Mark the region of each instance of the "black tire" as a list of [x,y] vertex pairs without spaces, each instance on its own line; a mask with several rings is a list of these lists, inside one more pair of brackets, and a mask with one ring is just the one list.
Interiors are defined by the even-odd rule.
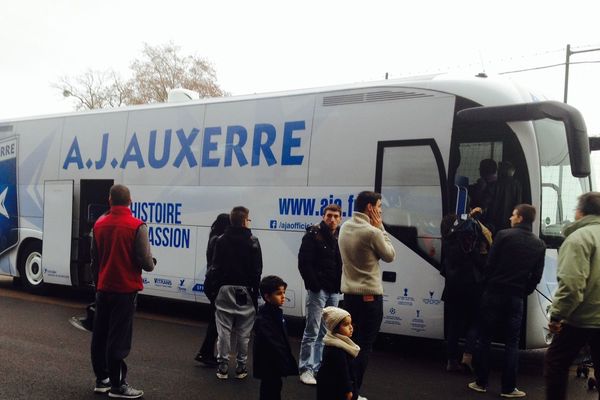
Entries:
[[44,288],[42,264],[41,265],[42,253],[42,243],[39,241],[32,241],[27,243],[26,243],[19,253],[18,268],[19,273],[23,287],[29,292],[39,294],[43,292]]

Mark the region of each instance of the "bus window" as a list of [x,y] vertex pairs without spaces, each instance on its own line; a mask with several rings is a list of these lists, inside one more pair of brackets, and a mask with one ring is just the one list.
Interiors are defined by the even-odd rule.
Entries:
[[441,258],[441,238],[439,225],[443,214],[443,195],[442,184],[445,180],[444,167],[439,149],[433,140],[411,140],[407,141],[379,142],[378,147],[376,190],[382,194],[383,222],[387,231],[437,268]]
[[549,247],[558,247],[562,241],[561,231],[564,226],[574,220],[574,212],[577,202],[577,198],[582,194],[590,190],[590,178],[577,178],[572,175],[566,137],[563,122],[547,119],[534,121],[540,161],[542,188],[542,197],[540,217],[541,227],[541,236],[546,242]]
[[[472,123],[466,124],[458,122],[454,127],[453,137],[451,145],[449,179],[449,209],[455,212],[457,204],[456,195],[458,181],[462,187],[467,188],[469,207],[480,206],[485,209],[482,220],[493,232],[509,227],[509,218],[514,207],[520,202],[531,203],[531,197],[530,182],[523,150],[513,131],[504,123]],[[492,159],[496,164],[496,173],[492,185],[487,188],[481,189],[487,185],[479,185],[481,160]],[[502,166],[506,167],[510,165],[510,174],[502,173]]]
[[492,159],[498,162],[502,161],[502,153],[503,147],[501,141],[491,141],[487,142],[478,142],[460,143],[459,147],[461,162],[457,170],[457,175],[466,177],[471,184],[473,184],[480,178],[479,169],[480,161],[484,159]]

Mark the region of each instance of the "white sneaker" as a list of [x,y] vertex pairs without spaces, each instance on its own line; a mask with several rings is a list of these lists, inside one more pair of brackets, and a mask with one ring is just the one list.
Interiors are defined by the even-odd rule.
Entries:
[[317,383],[312,371],[308,370],[303,371],[300,376],[300,381],[305,384],[308,385],[316,385]]
[[359,395],[358,394],[357,400],[368,400],[366,397]]
[[514,388],[514,389],[512,392],[508,393],[501,393],[500,397],[511,398],[518,398],[525,397],[526,395],[526,393],[516,388]]

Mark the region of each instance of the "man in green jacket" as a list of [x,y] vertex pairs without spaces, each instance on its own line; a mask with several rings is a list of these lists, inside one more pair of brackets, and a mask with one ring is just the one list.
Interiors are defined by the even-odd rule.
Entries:
[[566,399],[566,393],[569,367],[581,349],[587,342],[590,346],[597,380],[600,376],[600,192],[590,192],[580,196],[575,213],[575,222],[564,229],[566,238],[559,251],[557,276],[558,284],[550,311],[549,329],[554,335],[553,341],[547,351],[545,362],[546,398],[550,400]]

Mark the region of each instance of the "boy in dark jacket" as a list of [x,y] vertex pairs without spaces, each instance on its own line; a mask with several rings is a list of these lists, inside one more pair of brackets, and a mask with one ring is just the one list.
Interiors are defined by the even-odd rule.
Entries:
[[287,283],[277,276],[270,275],[263,278],[260,283],[260,293],[266,303],[259,308],[254,327],[255,335],[253,349],[254,360],[253,367],[254,377],[261,380],[259,400],[281,400],[282,377],[298,375],[298,368],[290,347],[281,308],[285,301],[285,291],[287,287]]
[[356,379],[352,365],[361,348],[351,340],[353,329],[351,315],[345,310],[330,306],[323,309],[323,317],[327,330],[324,340],[324,348],[322,364],[317,375],[317,400],[354,400],[358,398],[358,392],[356,386]]

